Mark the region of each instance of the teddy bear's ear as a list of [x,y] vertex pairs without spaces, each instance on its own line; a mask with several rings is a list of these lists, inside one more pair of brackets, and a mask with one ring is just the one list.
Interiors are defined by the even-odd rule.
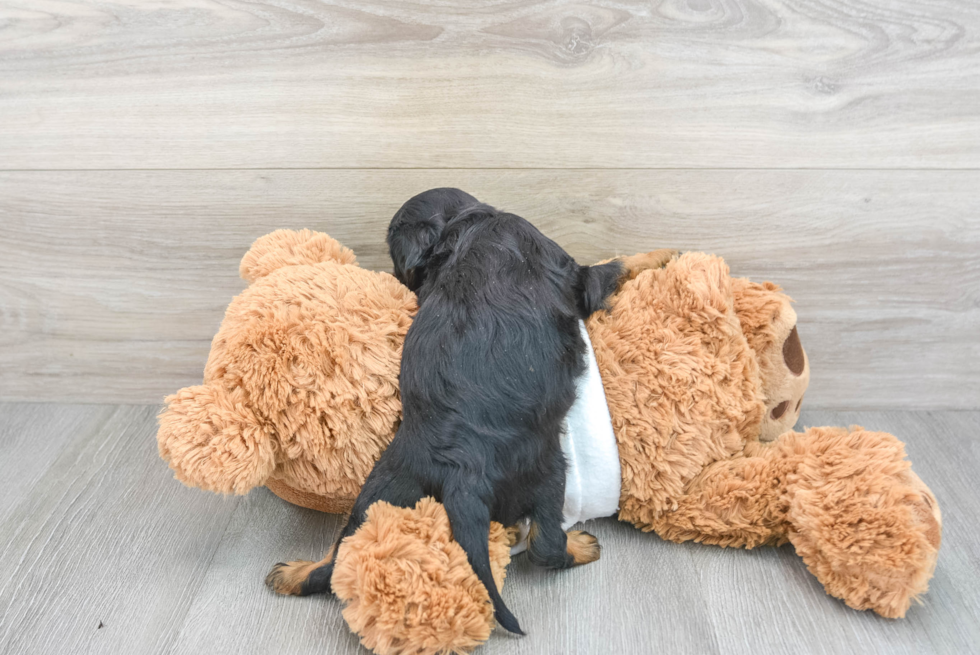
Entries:
[[158,445],[160,455],[175,472],[175,476],[183,483],[214,492],[244,494],[254,487],[263,485],[276,466],[275,442],[245,404],[215,385],[186,387],[165,399],[167,406],[159,416]]
[[297,231],[281,229],[257,239],[243,258],[240,265],[240,276],[250,283],[273,272],[278,269],[287,266],[331,262],[356,265],[357,262],[353,252],[326,234],[306,229]]

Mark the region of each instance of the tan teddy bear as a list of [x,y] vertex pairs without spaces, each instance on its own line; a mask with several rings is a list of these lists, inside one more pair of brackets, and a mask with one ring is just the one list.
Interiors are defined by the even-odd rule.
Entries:
[[[891,435],[859,428],[815,428],[793,432],[810,374],[790,300],[775,285],[732,278],[720,257],[688,252],[634,275],[613,298],[610,309],[586,321],[618,462],[614,488],[619,518],[670,540],[745,547],[790,542],[829,592],[856,609],[872,609],[885,617],[902,617],[932,576],[940,543],[941,517],[935,498],[909,467],[901,442]],[[251,285],[232,302],[212,346],[203,385],[186,388],[167,398],[158,436],[160,452],[182,482],[220,493],[243,493],[262,484],[290,502],[329,512],[347,511],[377,457],[391,439],[399,422],[398,372],[402,342],[416,309],[414,295],[391,276],[359,268],[352,252],[322,233],[280,230],[258,240],[242,260],[241,274]],[[493,612],[461,549],[452,540],[440,504],[425,499],[415,509],[374,505],[366,525],[339,548],[333,581],[335,592],[347,603],[344,616],[366,645],[380,653],[465,651],[488,638]],[[494,569],[500,583],[517,532],[496,525],[491,534]],[[593,468],[588,456],[567,455],[586,479]]]

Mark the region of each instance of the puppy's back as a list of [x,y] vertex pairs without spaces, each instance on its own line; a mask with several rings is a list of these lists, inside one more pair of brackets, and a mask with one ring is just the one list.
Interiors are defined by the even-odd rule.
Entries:
[[[485,423],[510,434],[555,420],[553,413],[563,413],[574,399],[574,380],[584,369],[584,345],[577,325],[583,311],[583,298],[594,305],[605,301],[600,297],[607,273],[588,274],[568,254],[523,218],[481,206],[465,211],[447,225],[429,260],[426,284],[419,290],[419,311],[406,338],[401,369],[405,423],[466,415],[466,422]],[[443,414],[427,411],[434,406],[450,410]]]

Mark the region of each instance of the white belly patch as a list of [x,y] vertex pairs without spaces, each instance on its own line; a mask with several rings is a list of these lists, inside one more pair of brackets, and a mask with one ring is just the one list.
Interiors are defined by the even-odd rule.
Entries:
[[[618,449],[600,375],[593,348],[584,322],[580,321],[580,329],[587,347],[587,367],[585,372],[576,382],[576,400],[566,416],[562,447],[567,462],[565,496],[563,511],[563,530],[581,521],[614,515],[618,510],[621,487],[621,471]],[[511,553],[516,554],[526,549],[526,537],[528,528],[526,524],[521,526],[519,543],[512,548]]]

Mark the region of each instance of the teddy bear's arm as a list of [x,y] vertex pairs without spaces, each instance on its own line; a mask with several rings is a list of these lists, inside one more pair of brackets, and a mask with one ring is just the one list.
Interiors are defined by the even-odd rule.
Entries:
[[679,255],[679,251],[672,249],[659,249],[653,251],[626,256],[620,256],[603,260],[593,265],[598,266],[614,261],[620,261],[623,266],[623,272],[620,280],[620,284],[635,278],[645,270],[662,268]]
[[688,485],[683,496],[651,526],[662,537],[676,541],[692,540],[719,545],[751,547],[763,544],[790,541],[829,594],[840,598],[855,609],[871,609],[887,618],[903,617],[913,599],[925,592],[936,562],[941,535],[941,515],[934,496],[911,469],[902,444],[893,435],[856,428],[809,428],[805,433],[787,432],[770,444],[751,443],[743,456],[712,463]]
[[678,251],[673,249],[659,249],[653,251],[627,256],[620,258],[624,266],[624,276],[623,281],[633,279],[638,275],[645,270],[663,268],[669,261],[678,256]]
[[159,454],[170,466],[179,480],[186,484],[215,492],[243,494],[264,482],[276,467],[275,448],[264,424],[242,400],[240,390],[230,393],[220,385],[208,384],[184,388],[165,399],[166,406],[158,417],[159,427],[157,437]]

